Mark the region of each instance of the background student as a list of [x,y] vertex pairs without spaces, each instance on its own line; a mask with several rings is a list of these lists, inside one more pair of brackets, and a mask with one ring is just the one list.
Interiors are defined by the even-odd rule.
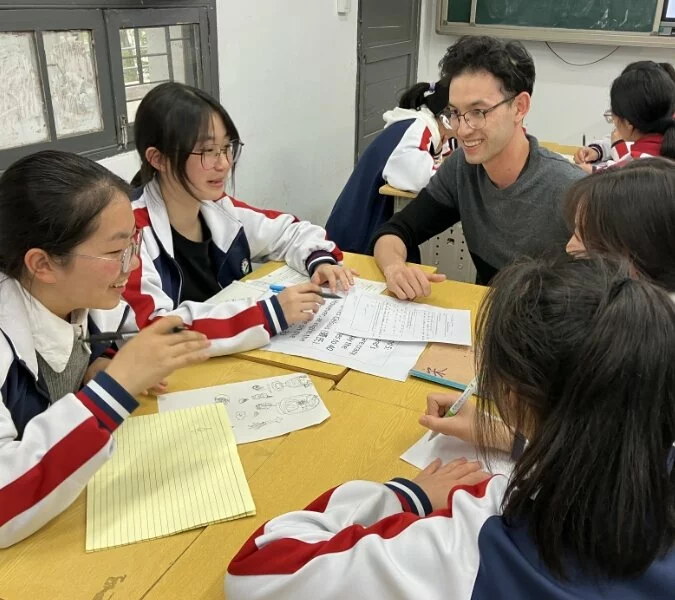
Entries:
[[[633,142],[622,140],[619,133],[614,129],[611,134],[601,139],[593,141],[587,146],[583,146],[578,149],[574,156],[574,160],[576,164],[583,164],[588,163],[594,165],[612,160],[618,161],[628,153]],[[669,77],[675,81],[675,69],[671,64],[666,62],[656,63],[652,61],[636,61],[626,66],[623,72],[638,68],[658,66],[665,70]],[[610,125],[614,125],[612,110],[607,110],[603,116]]]
[[[124,296],[132,310],[126,327],[143,328],[160,316],[171,314],[179,315],[189,327],[213,339],[212,350],[215,355],[247,350],[268,344],[270,338],[293,324],[311,319],[322,302],[319,285],[326,282],[333,292],[339,287],[346,291],[353,282],[353,272],[338,265],[343,255],[322,228],[280,212],[256,209],[224,194],[224,188],[243,147],[237,129],[225,109],[213,98],[201,90],[177,83],[166,83],[152,89],[141,102],[135,122],[135,140],[142,164],[139,179],[143,187],[142,194],[133,204],[137,227],[144,232],[139,269],[131,274]],[[211,304],[205,302],[218,291],[251,272],[251,261],[280,260],[297,270],[310,275],[312,283],[290,287],[278,295],[258,302],[239,301]]]
[[407,265],[406,261],[419,262],[419,245],[461,220],[466,242],[477,271],[477,284],[487,284],[500,269],[520,255],[535,255],[552,244],[563,247],[569,236],[562,212],[562,197],[569,184],[584,176],[584,172],[559,155],[540,147],[536,139],[523,131],[523,122],[530,109],[535,76],[534,61],[525,48],[518,42],[507,42],[487,36],[464,36],[449,48],[441,62],[442,78],[449,80],[449,105],[447,116],[459,143],[459,149],[444,161],[436,174],[412,202],[395,215],[375,233],[374,256],[386,279],[388,289],[400,299],[410,299],[431,294],[430,283],[444,279],[442,275],[427,275],[419,268]]
[[612,159],[601,165],[581,165],[587,172],[614,166],[622,166],[633,160],[653,156],[663,156],[675,160],[675,81],[668,70],[657,64],[645,60],[646,64],[625,70],[613,83],[610,92],[611,115],[614,125],[617,138],[631,144],[630,149],[620,141],[615,144],[612,153]]
[[0,547],[7,547],[30,535],[69,506],[115,449],[111,434],[138,405],[133,396],[159,382],[174,369],[208,359],[206,337],[195,332],[170,333],[181,321],[176,316],[159,321],[128,342],[117,354],[109,352],[108,344],[88,344],[83,339],[98,331],[87,309],[112,309],[118,305],[130,271],[136,267],[140,238],[135,226],[126,183],[93,161],[69,153],[46,151],[18,160],[0,176],[0,447]]
[[393,198],[381,195],[378,189],[385,183],[402,190],[417,192],[423,188],[438,168],[442,159],[452,151],[450,142],[454,142],[448,121],[441,116],[448,103],[448,87],[447,82],[439,81],[435,83],[418,83],[402,94],[398,107],[384,113],[385,129],[372,141],[359,160],[353,172],[337,200],[326,225],[329,236],[344,250],[364,254],[369,252],[370,241],[376,229],[393,215]]
[[675,581],[675,503],[672,464],[675,423],[675,307],[663,290],[642,279],[633,279],[627,266],[596,258],[579,260],[563,255],[554,260],[532,260],[504,268],[495,279],[479,315],[480,397],[476,427],[481,449],[492,445],[493,421],[480,417],[495,408],[504,422],[529,440],[509,479],[500,475],[488,478],[475,463],[456,461],[442,467],[438,459],[411,481],[397,478],[385,484],[350,481],[321,496],[304,510],[276,517],[256,531],[231,562],[226,579],[227,598],[253,600],[295,596],[327,599],[350,598],[446,598],[450,599],[575,598],[670,599]]

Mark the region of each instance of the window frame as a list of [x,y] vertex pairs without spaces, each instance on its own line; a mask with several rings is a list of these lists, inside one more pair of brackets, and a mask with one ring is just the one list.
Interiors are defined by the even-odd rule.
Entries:
[[[35,45],[48,131],[51,137],[50,141],[34,143],[0,150],[0,173],[13,162],[22,156],[45,149],[57,149],[75,152],[96,160],[134,150],[132,127],[124,129],[121,116],[126,117],[126,98],[119,28],[164,27],[195,24],[199,35],[199,47],[196,58],[200,88],[219,98],[218,51],[216,27],[216,0],[69,0],[67,6],[48,0],[0,0],[0,32],[34,32]],[[41,33],[45,31],[65,31],[70,30],[91,30],[103,131],[56,138],[51,93]]]

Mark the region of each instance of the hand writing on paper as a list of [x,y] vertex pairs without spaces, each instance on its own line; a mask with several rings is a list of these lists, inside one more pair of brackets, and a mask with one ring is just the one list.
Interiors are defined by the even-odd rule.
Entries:
[[431,503],[433,510],[448,508],[448,495],[453,488],[462,485],[475,485],[491,477],[491,475],[481,470],[481,464],[477,462],[469,462],[466,458],[458,459],[443,465],[438,457],[412,480],[423,489]]
[[289,326],[302,322],[310,321],[325,301],[320,295],[321,289],[318,285],[311,283],[307,283],[289,287],[280,292],[277,296],[286,320]]
[[472,399],[469,399],[455,416],[445,418],[446,410],[460,397],[460,392],[452,393],[432,393],[427,396],[427,408],[425,414],[420,417],[419,423],[432,431],[456,437],[470,444],[475,444],[474,424],[476,409]]
[[428,297],[431,293],[431,282],[440,282],[445,280],[447,276],[440,274],[428,274],[422,271],[419,267],[409,266],[404,263],[398,263],[387,266],[383,273],[385,277],[388,289],[398,298],[402,300],[413,300],[418,297]]
[[578,149],[574,156],[574,163],[579,164],[592,163],[597,161],[600,159],[600,155],[597,149],[585,146]]
[[341,291],[347,292],[354,283],[354,276],[358,276],[358,272],[353,269],[344,267],[339,265],[329,264],[321,264],[315,270],[311,278],[311,282],[317,285],[327,283],[331,293],[337,293],[339,287]]
[[[419,418],[419,423],[432,431],[452,436],[471,444],[476,444],[475,426],[476,408],[473,400],[467,401],[457,414],[451,417],[444,417],[448,407],[456,401],[461,393],[432,393],[427,396],[427,411]],[[500,420],[496,420],[494,427],[495,438],[492,445],[494,449],[506,452],[511,452],[514,437],[509,428]]]

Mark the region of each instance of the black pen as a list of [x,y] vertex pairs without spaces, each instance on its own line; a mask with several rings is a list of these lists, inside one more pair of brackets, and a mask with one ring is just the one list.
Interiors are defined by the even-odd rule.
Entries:
[[[131,339],[140,333],[140,331],[133,331],[131,332],[102,332],[91,335],[83,340],[86,343],[92,344],[97,343],[102,343],[118,341],[125,341]],[[179,333],[187,329],[185,326],[176,326],[169,331],[169,333]]]

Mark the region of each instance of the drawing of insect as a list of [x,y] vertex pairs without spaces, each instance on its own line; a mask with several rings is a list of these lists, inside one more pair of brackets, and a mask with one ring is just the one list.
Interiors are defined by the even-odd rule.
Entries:
[[249,401],[249,398],[242,398],[239,400],[239,404],[244,404]]
[[256,391],[263,391],[265,388],[266,387],[258,384],[256,384],[252,386],[252,389]]
[[283,390],[284,386],[283,382],[278,381],[274,381],[270,384],[271,388],[275,391],[279,391]]
[[244,411],[237,411],[235,415],[236,419],[239,420],[244,420],[246,417],[246,412]]
[[274,407],[274,404],[273,404],[269,402],[262,402],[264,403],[260,403],[256,404],[256,409],[261,410],[266,410],[270,409]]
[[282,417],[278,417],[272,420],[262,421],[257,421],[249,424],[249,429],[259,430],[260,429],[274,423],[280,423],[283,421]]
[[229,405],[230,403],[230,398],[227,396],[223,394],[219,394],[214,397],[214,402],[216,403],[220,403],[225,405]]
[[313,384],[307,376],[303,375],[302,376],[298,376],[290,379],[285,382],[285,385],[290,388],[305,387],[309,387]]
[[261,393],[259,394],[255,394],[251,396],[252,399],[257,400],[265,399],[274,397],[270,394],[266,393]]
[[278,405],[279,411],[282,413],[291,415],[309,411],[315,408],[319,405],[320,399],[317,395],[309,394],[304,394],[281,400]]

